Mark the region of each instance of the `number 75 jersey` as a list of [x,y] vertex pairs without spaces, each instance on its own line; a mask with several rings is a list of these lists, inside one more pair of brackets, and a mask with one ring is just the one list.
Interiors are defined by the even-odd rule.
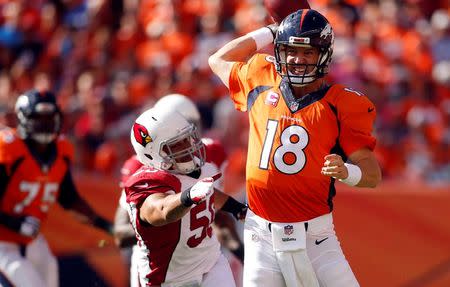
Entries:
[[236,109],[248,113],[250,125],[246,174],[247,193],[250,207],[257,215],[274,222],[296,222],[308,220],[330,212],[333,208],[332,201],[335,194],[334,179],[321,174],[325,156],[332,153],[340,154],[344,158],[362,148],[374,149],[376,141],[371,133],[375,117],[375,107],[367,97],[360,93],[341,85],[324,86],[324,87],[297,100],[292,93],[288,83],[282,79],[276,71],[273,57],[262,54],[256,54],[246,63],[234,63],[229,80],[229,90]]
[[[0,165],[5,166],[8,179],[5,190],[0,190],[0,211],[14,216],[32,216],[38,218],[42,223],[46,220],[50,207],[62,196],[61,191],[61,184],[68,171],[70,162],[72,161],[74,152],[73,146],[68,140],[61,136],[57,139],[53,148],[54,156],[52,161],[47,165],[42,164],[32,153],[21,138],[19,138],[15,130],[11,129],[5,129],[0,132]],[[0,241],[6,241],[24,244],[27,244],[31,239],[0,225]]]

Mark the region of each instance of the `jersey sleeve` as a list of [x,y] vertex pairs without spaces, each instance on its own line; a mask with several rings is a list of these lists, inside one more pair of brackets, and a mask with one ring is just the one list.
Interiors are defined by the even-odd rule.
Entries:
[[340,125],[340,132],[339,141],[343,149],[347,156],[362,148],[374,149],[376,144],[376,140],[372,133],[374,123],[376,115],[376,110],[374,104],[364,95],[356,91],[343,87],[337,99],[337,103],[338,117]]
[[74,158],[74,147],[73,145],[66,137],[62,136],[58,138],[58,146],[59,152],[62,156],[62,157],[66,159],[71,163],[73,162]]
[[265,54],[256,54],[246,62],[238,62],[233,65],[229,79],[229,88],[231,99],[233,100],[236,109],[243,112],[247,111],[247,99],[249,92],[260,85],[259,83],[266,77],[271,75],[272,72],[266,73],[265,69],[269,69],[273,68],[273,63],[267,60],[269,56]]
[[19,140],[11,129],[5,129],[0,132],[0,163],[6,167],[8,172],[11,166],[20,156],[23,152],[23,145],[20,144],[20,138]]
[[177,193],[180,192],[181,184],[178,179],[174,176],[168,173],[160,171],[149,171],[148,169],[144,168],[129,178],[125,184],[125,190],[126,194],[127,202],[133,202],[139,207],[147,197],[152,194],[157,193],[163,193],[173,191]]
[[142,163],[138,160],[136,156],[132,156],[127,160],[125,162],[120,170],[121,178],[120,186],[122,187],[126,184],[125,183],[130,177],[132,175],[142,166]]

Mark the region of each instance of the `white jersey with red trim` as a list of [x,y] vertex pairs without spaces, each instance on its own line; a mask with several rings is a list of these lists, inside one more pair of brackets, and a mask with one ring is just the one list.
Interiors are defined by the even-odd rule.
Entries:
[[215,217],[214,196],[203,202],[192,207],[190,211],[181,220],[159,227],[143,222],[139,219],[139,208],[149,195],[155,193],[178,193],[189,188],[202,178],[212,176],[218,173],[218,169],[213,164],[207,163],[201,168],[200,178],[193,178],[187,175],[175,174],[149,167],[142,167],[129,178],[124,185],[130,218],[138,239],[139,274],[141,284],[145,286],[163,285],[168,286],[175,283],[186,282],[201,282],[203,274],[208,273],[220,257],[220,245],[212,230],[211,225]]

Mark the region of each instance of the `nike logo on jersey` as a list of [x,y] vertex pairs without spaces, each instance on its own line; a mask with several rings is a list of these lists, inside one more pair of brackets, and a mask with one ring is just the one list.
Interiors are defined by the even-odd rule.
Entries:
[[373,107],[369,107],[368,110],[369,113],[373,111],[374,111],[375,108]]
[[149,188],[149,184],[148,183],[145,183],[141,184],[135,185],[136,188],[141,189],[145,189]]
[[319,240],[316,239],[315,242],[316,245],[318,245],[322,243],[323,242],[329,238],[327,236],[326,238]]

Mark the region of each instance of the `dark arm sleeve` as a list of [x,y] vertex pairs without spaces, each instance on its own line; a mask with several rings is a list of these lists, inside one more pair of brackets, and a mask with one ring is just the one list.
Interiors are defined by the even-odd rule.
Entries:
[[61,191],[58,198],[58,202],[60,203],[63,208],[67,209],[71,207],[74,203],[80,200],[80,197],[75,186],[72,175],[70,170],[68,170],[65,175],[62,182],[60,187]]
[[6,191],[6,188],[9,181],[9,177],[8,177],[5,165],[0,165],[0,203],[2,200],[3,196]]

